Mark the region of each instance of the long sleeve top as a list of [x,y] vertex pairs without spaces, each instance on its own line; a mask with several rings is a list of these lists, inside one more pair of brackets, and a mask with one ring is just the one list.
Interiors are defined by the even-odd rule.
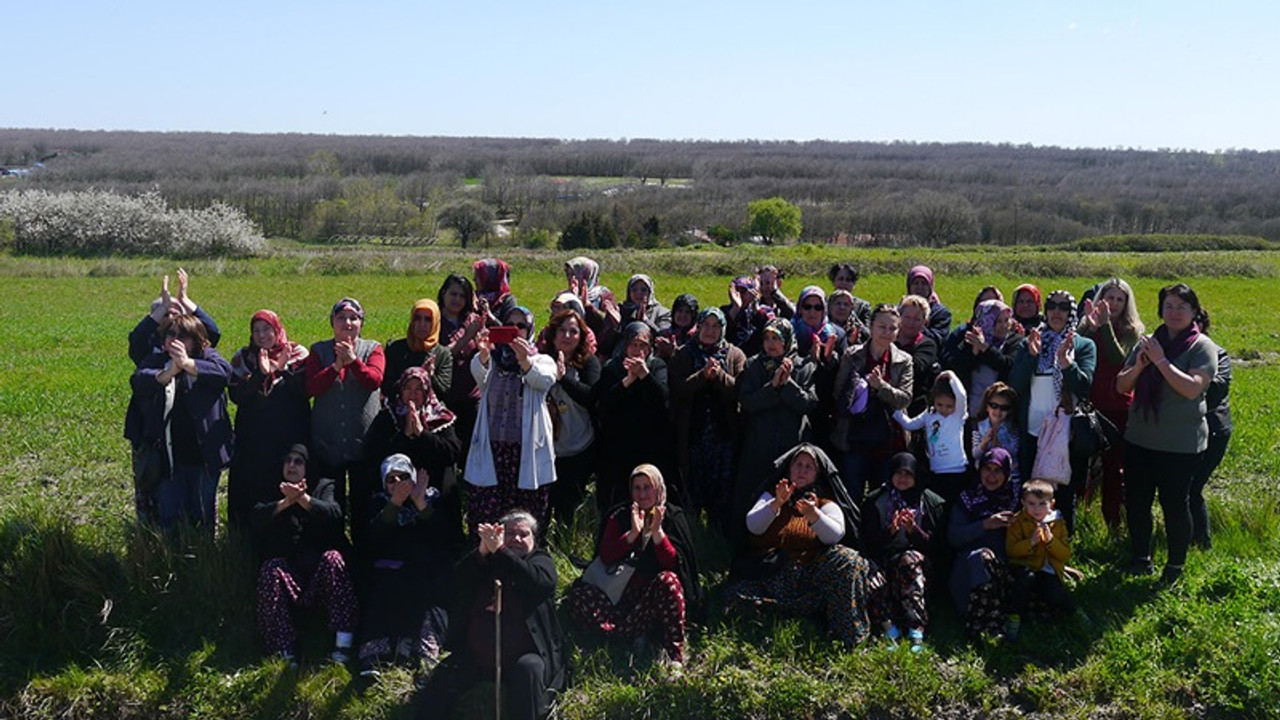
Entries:
[[931,470],[936,473],[952,473],[965,471],[968,462],[965,447],[965,425],[967,418],[967,397],[963,386],[953,373],[949,378],[949,383],[955,396],[955,407],[951,414],[943,416],[932,407],[914,418],[908,418],[903,410],[897,410],[892,417],[905,429],[911,431],[926,429],[927,453]]
[[1047,566],[1060,576],[1071,553],[1067,528],[1065,521],[1057,511],[1051,512],[1045,519],[1053,538],[1047,544],[1035,542],[1038,523],[1023,510],[1019,510],[1006,532],[1006,550],[1009,563],[1027,567],[1037,572]]
[[[826,545],[835,545],[844,537],[845,531],[844,517],[838,504],[833,501],[819,504],[819,518],[811,526],[818,539]],[[771,493],[763,493],[749,512],[746,519],[748,530],[755,535],[763,535],[781,515],[780,511],[775,510],[772,504],[774,497]]]

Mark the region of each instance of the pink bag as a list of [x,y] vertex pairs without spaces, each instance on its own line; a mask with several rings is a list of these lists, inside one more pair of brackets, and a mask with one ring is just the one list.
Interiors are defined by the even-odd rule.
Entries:
[[1041,426],[1037,442],[1037,454],[1032,473],[1024,479],[1042,479],[1057,485],[1067,485],[1070,481],[1071,475],[1070,454],[1069,450],[1071,413],[1058,406],[1052,414],[1045,417]]

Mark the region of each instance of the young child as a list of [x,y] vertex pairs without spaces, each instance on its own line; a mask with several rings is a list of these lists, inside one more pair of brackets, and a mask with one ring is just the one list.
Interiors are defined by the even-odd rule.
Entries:
[[997,381],[988,387],[983,394],[983,400],[977,415],[977,423],[972,433],[971,446],[971,455],[976,463],[989,448],[1000,447],[1009,452],[1013,460],[1011,480],[1021,481],[1018,459],[1019,454],[1020,432],[1016,419],[1017,403],[1017,393],[1010,385]]
[[931,407],[915,418],[908,418],[903,410],[896,411],[893,417],[905,430],[912,431],[924,428],[926,432],[927,454],[931,475],[930,488],[951,504],[966,485],[968,469],[964,443],[964,433],[967,416],[967,398],[963,385],[952,371],[948,370],[939,374],[930,393]]
[[1045,480],[1033,479],[1022,487],[1022,508],[1015,516],[1006,533],[1006,548],[1012,581],[1010,593],[1010,613],[1006,622],[1004,634],[1006,641],[1016,641],[1020,631],[1021,619],[1033,595],[1040,597],[1054,608],[1070,612],[1076,607],[1063,581],[1071,551],[1066,524],[1060,513],[1054,509],[1054,486]]

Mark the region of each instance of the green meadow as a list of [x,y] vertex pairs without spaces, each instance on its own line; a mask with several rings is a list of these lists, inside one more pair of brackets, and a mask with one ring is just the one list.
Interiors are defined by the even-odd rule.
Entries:
[[[1276,259],[1267,251],[1093,258],[1067,253],[935,253],[925,255],[939,269],[937,291],[960,322],[978,289],[992,283],[1009,295],[1021,281],[1080,293],[1115,272],[1132,281],[1144,320],[1154,330],[1157,289],[1176,278],[1192,285],[1213,315],[1213,337],[1230,351],[1234,364],[1232,445],[1209,491],[1215,544],[1212,552],[1193,551],[1183,584],[1161,592],[1150,578],[1127,578],[1112,568],[1126,557],[1125,538],[1108,536],[1096,507],[1083,515],[1074,560],[1087,576],[1075,590],[1092,621],[1030,624],[1014,646],[965,641],[945,600],[939,597],[926,653],[892,652],[876,640],[853,652],[833,645],[808,621],[726,613],[715,600],[705,621],[691,630],[687,664],[678,676],[627,646],[603,645],[576,632],[571,685],[558,705],[563,718],[1109,717],[1114,718],[1280,717],[1280,524],[1276,488],[1280,462],[1280,305],[1275,301]],[[232,537],[163,539],[135,526],[123,419],[129,395],[126,337],[158,292],[160,275],[177,267],[172,260],[61,260],[2,257],[0,266],[0,718],[179,717],[411,718],[415,675],[401,670],[364,685],[346,669],[325,664],[321,623],[298,671],[261,656],[253,620],[254,564],[244,544]],[[190,263],[192,296],[221,324],[225,357],[247,342],[250,314],[265,306],[279,312],[292,340],[308,343],[328,337],[328,307],[342,295],[360,298],[368,314],[364,335],[382,341],[403,335],[414,299],[434,296],[446,271],[469,267],[462,254],[338,253]],[[740,257],[683,253],[600,255],[606,284],[620,291],[631,271],[651,271],[664,305],[684,291],[720,305],[735,264],[745,270],[769,253],[751,250]],[[549,300],[565,283],[556,268],[567,255],[513,253],[515,295],[545,320]],[[898,300],[911,256],[904,251],[871,255],[857,293],[873,302]],[[830,285],[820,272],[834,255],[791,248],[779,254],[791,298],[806,284]],[[573,576],[567,553],[589,554],[592,518],[587,510],[574,526],[554,528],[551,539],[566,586]],[[707,537],[708,583],[724,579],[728,550]]]

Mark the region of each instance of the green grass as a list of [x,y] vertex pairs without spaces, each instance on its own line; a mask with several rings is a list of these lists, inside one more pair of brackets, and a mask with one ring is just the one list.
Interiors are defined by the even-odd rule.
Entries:
[[[247,550],[229,538],[164,540],[133,526],[126,442],[120,437],[131,368],[125,352],[125,337],[153,298],[169,260],[39,261],[0,257],[0,582],[0,717],[409,717],[413,679],[408,672],[390,673],[370,688],[359,687],[345,670],[314,662],[324,651],[324,632],[312,632],[301,671],[262,659],[253,624],[253,570]],[[1096,510],[1084,516],[1076,552],[1087,578],[1076,591],[1095,624],[1030,625],[1014,649],[964,641],[944,600],[937,603],[929,651],[919,657],[873,645],[851,652],[830,644],[808,621],[719,613],[691,633],[689,662],[680,678],[623,648],[575,636],[574,681],[560,710],[565,718],[630,717],[795,718],[1019,715],[1132,718],[1275,717],[1280,696],[1280,565],[1273,552],[1280,540],[1274,478],[1280,477],[1280,313],[1270,299],[1271,277],[1200,276],[1187,278],[1214,313],[1215,337],[1238,359],[1232,398],[1236,435],[1211,494],[1216,549],[1192,556],[1183,586],[1158,594],[1152,580],[1123,578],[1109,568],[1124,555],[1124,545],[1107,537]],[[262,306],[279,311],[293,339],[308,343],[326,336],[328,307],[343,294],[360,298],[370,313],[365,335],[381,340],[402,335],[413,300],[434,294],[446,270],[467,267],[461,255],[380,254],[379,263],[400,258],[396,272],[344,274],[331,264],[346,253],[309,255],[305,269],[294,254],[248,262],[193,263],[192,294],[221,322],[227,356],[247,340],[247,319]],[[600,255],[607,284],[620,290],[632,269],[652,269],[662,301],[686,290],[721,303],[730,274],[766,256],[725,253],[690,268],[718,270],[690,276],[683,252]],[[938,292],[960,317],[979,287],[995,283],[1008,294],[1023,278],[1077,293],[1111,273],[1108,269],[1079,276],[940,273]],[[545,320],[547,301],[564,283],[554,271],[566,253],[518,263],[513,290]],[[784,287],[793,296],[804,283],[827,284],[818,271],[831,257],[792,247],[776,256],[792,272]],[[552,532],[564,585],[572,578],[566,553],[590,554],[590,512],[574,527]],[[903,276],[896,271],[864,276],[858,293],[874,301],[898,298]],[[1154,294],[1165,278],[1132,278],[1146,320],[1153,325]],[[709,544],[708,579],[721,580],[728,560],[724,545]],[[1234,266],[1264,252],[1208,256],[1202,263]],[[885,252],[872,262],[908,264],[911,257]],[[937,252],[929,262],[975,262]]]

